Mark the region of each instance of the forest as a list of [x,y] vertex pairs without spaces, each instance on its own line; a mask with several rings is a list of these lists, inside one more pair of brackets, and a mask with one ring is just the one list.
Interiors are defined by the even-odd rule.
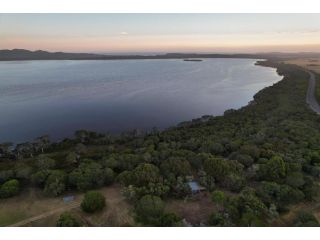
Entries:
[[[102,187],[117,184],[121,186],[123,195],[134,210],[132,214],[138,226],[183,226],[184,216],[165,210],[165,203],[171,199],[187,199],[193,197],[188,183],[192,180],[205,188],[215,209],[208,218],[202,221],[205,226],[271,226],[284,214],[289,212],[292,206],[305,202],[316,205],[319,200],[320,154],[320,117],[308,108],[305,101],[309,75],[302,69],[294,65],[268,61],[257,62],[262,66],[277,68],[278,73],[283,76],[283,80],[258,92],[249,104],[237,110],[229,109],[221,116],[212,116],[208,115],[182,123],[162,131],[155,128],[146,132],[135,130],[116,135],[99,133],[83,130],[76,131],[73,138],[67,138],[58,142],[50,142],[49,136],[42,136],[31,142],[17,144],[5,143],[0,144],[0,198],[13,198],[26,188],[40,188],[46,195],[54,197],[73,191],[77,191],[86,193],[81,205],[82,210],[90,213],[105,208],[104,197],[94,191]],[[318,220],[311,211],[301,209],[286,225],[291,226],[319,226]],[[82,222],[67,212],[60,216],[57,226],[81,226]]]

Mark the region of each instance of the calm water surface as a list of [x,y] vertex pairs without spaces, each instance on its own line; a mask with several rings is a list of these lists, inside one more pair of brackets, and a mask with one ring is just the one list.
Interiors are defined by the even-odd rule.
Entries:
[[103,132],[120,132],[136,128],[143,129],[149,129],[155,126],[161,129],[174,125],[180,122],[205,115],[221,115],[226,109],[237,108],[246,105],[257,91],[282,79],[274,69],[254,65],[255,60],[241,59],[207,59],[201,62],[187,62],[180,60],[132,60],[110,61],[36,61],[0,62],[0,142],[7,141],[19,142],[31,140],[40,135],[49,134],[51,138],[55,140],[72,135],[76,129],[85,129]]

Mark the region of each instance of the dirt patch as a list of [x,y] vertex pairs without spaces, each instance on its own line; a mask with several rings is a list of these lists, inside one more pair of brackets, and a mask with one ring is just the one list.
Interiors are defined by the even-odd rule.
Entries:
[[134,221],[132,217],[132,207],[128,204],[123,196],[122,196],[120,187],[115,185],[116,186],[105,187],[97,191],[101,192],[105,196],[107,205],[105,209],[100,212],[92,214],[87,214],[83,212],[80,208],[80,204],[83,194],[78,194],[76,197],[78,200],[71,203],[69,207],[67,206],[63,208],[57,208],[52,211],[46,211],[39,215],[34,217],[35,221],[31,218],[29,222],[22,226],[32,226],[36,227],[49,226],[56,226],[56,223],[61,213],[67,211],[69,212],[83,222],[84,226],[110,226],[114,227],[121,226],[134,226]]
[[117,186],[109,187],[98,190],[106,197],[106,208],[102,211],[98,213],[92,214],[87,214],[83,212],[79,209],[75,210],[75,213],[82,219],[86,221],[89,226],[111,226],[115,227],[122,226],[134,226],[134,221],[132,215],[133,210],[131,205],[129,204],[121,193],[121,188]]
[[209,194],[205,192],[196,195],[186,200],[169,200],[166,205],[166,211],[175,213],[179,216],[186,219],[187,222],[190,223],[195,226],[200,225],[200,223],[206,224],[210,215],[216,210],[216,209],[210,198]]
[[28,188],[22,192],[17,196],[8,199],[4,199],[0,200],[0,226],[7,226],[18,222],[41,214],[45,212],[51,211],[55,209],[64,207],[67,205],[63,202],[62,197],[53,198],[45,196],[40,189]]

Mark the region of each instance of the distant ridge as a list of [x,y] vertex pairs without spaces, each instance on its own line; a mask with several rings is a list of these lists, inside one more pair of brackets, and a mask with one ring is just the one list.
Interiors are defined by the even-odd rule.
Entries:
[[155,55],[111,55],[101,54],[79,53],[51,52],[40,50],[33,51],[22,49],[15,49],[9,50],[0,50],[0,61],[6,61],[29,60],[110,60],[133,59],[174,59],[197,58],[257,58],[257,55],[253,54],[207,54],[185,53],[171,53]]
[[8,61],[31,60],[114,60],[137,59],[182,59],[193,58],[197,59],[202,58],[234,58],[265,59],[288,59],[298,57],[320,57],[320,53],[281,53],[277,52],[271,53],[244,54],[211,54],[189,53],[170,53],[154,55],[109,55],[103,54],[81,53],[52,52],[45,51],[41,50],[32,51],[24,49],[14,49],[10,50],[6,49],[4,50],[0,50],[0,61]]

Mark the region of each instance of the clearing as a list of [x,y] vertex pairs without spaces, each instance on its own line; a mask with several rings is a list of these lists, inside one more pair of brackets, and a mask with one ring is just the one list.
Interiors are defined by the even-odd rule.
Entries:
[[99,190],[106,197],[107,207],[101,212],[93,214],[86,214],[81,211],[80,204],[83,197],[83,193],[69,193],[64,195],[74,195],[75,197],[74,201],[66,203],[62,200],[63,196],[54,198],[45,196],[41,190],[30,188],[17,196],[9,199],[0,200],[0,226],[55,226],[57,220],[62,212],[69,211],[81,219],[87,226],[132,226],[134,222],[131,216],[132,208],[125,200],[121,193],[119,186],[113,185],[115,186],[106,187]]

